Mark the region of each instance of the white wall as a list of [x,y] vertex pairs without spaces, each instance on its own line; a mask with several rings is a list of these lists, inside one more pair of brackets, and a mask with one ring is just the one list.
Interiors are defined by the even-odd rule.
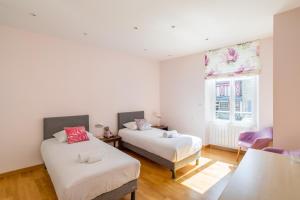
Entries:
[[[204,87],[205,82],[204,77],[204,53],[194,54],[194,55],[177,58],[161,62],[160,77],[161,84],[160,87],[161,96],[160,94],[161,105],[162,123],[169,125],[171,129],[176,129],[183,132],[202,137],[204,142],[208,144],[208,140],[205,137],[205,109],[204,100],[205,96]],[[273,90],[272,83],[273,67],[272,38],[269,38],[261,40],[261,60],[263,69],[260,76],[259,95],[260,110],[259,113],[260,117],[259,122],[260,127],[272,126],[273,122]]]
[[300,79],[300,12],[300,6],[299,8],[283,13],[279,14],[274,17],[274,146],[289,149],[300,149],[300,128],[299,117],[300,109],[299,105],[300,95],[299,91]]
[[116,112],[140,110],[145,110],[147,118],[152,121],[153,112],[159,112],[159,65],[155,62],[115,52],[104,50],[51,37],[4,27],[0,27],[0,110],[1,135],[0,146],[0,173],[38,164],[42,162],[39,149],[42,139],[42,118],[47,117],[86,114],[90,114],[90,121],[91,131],[95,131],[94,126],[97,122],[110,126],[115,132],[117,124]]
[[263,128],[271,126],[273,126],[273,38],[269,38],[261,40],[260,50],[262,69],[261,73],[259,77],[259,128]]
[[162,123],[168,125],[170,129],[175,129],[182,132],[201,137],[203,137],[204,127],[204,69],[203,58],[204,54],[197,54],[161,62],[160,79],[160,92]]

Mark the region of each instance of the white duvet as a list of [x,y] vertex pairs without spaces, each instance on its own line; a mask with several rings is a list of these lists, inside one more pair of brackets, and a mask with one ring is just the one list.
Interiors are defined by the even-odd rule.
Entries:
[[[73,144],[61,143],[54,139],[49,139],[42,142],[41,149],[42,156],[54,186],[59,200],[83,200],[92,199],[104,193],[115,189],[133,180],[138,178],[140,171],[140,165],[139,161],[92,136],[90,136],[90,140]],[[101,161],[92,164],[86,163],[80,163],[78,160],[78,154],[81,152],[101,152],[103,156]]]
[[182,134],[178,137],[172,138],[164,138],[162,137],[164,130],[153,128],[149,130],[140,131],[138,130],[133,130],[126,128],[119,130],[119,134],[122,138],[122,140],[128,143],[143,149],[149,152],[157,155],[170,161],[175,162],[179,161],[201,150],[202,142],[200,138],[193,136]]

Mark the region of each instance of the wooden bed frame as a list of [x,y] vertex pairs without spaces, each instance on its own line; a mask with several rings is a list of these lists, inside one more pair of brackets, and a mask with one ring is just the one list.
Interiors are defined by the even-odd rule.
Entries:
[[[60,131],[64,129],[64,127],[84,126],[87,131],[89,131],[89,116],[87,115],[82,115],[78,116],[72,116],[60,117],[44,118],[43,123],[44,121],[44,134],[43,136],[44,140],[48,139],[53,137],[53,134]],[[109,192],[104,193],[96,197],[94,200],[114,200],[119,199],[123,197],[129,193],[131,193],[131,200],[135,200],[135,192],[137,188],[137,179],[134,180],[129,182],[120,187]]]
[[[184,159],[177,162],[173,162],[145,150],[133,145],[123,141],[121,141],[121,146],[130,150],[159,164],[171,170],[172,174],[172,178],[175,179],[176,177],[176,170],[181,168],[185,166],[191,162],[196,161],[196,165],[200,164],[199,163],[199,158],[201,154],[201,150],[188,157]],[[144,111],[138,111],[134,112],[130,112],[118,113],[118,130],[119,130],[125,127],[122,125],[128,122],[134,121],[134,119],[144,119]]]

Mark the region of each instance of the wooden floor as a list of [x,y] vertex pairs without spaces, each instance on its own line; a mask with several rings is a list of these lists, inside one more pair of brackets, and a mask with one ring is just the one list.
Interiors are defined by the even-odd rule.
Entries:
[[[154,199],[165,200],[186,200],[193,199],[197,200],[204,199],[210,200],[217,199],[226,185],[228,180],[238,164],[235,160],[236,153],[220,150],[207,148],[203,150],[199,166],[197,166],[193,163],[177,171],[177,180],[171,180],[171,173],[166,169],[154,163],[131,152],[126,152],[139,160],[142,164],[140,177],[138,182],[137,199],[140,200],[150,200]],[[44,168],[41,166],[31,170],[11,175],[0,178],[0,200],[50,200],[57,199],[53,186],[47,172]],[[128,195],[122,199],[126,200],[130,199],[130,195]]]

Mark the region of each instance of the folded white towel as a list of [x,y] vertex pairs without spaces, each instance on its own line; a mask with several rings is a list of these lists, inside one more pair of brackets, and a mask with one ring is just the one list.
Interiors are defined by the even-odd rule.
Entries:
[[180,136],[180,134],[176,133],[171,133],[169,137],[170,138],[176,138]]
[[94,163],[102,160],[102,153],[97,153],[85,152],[83,153],[79,153],[78,155],[78,159],[80,163]]
[[90,153],[84,152],[86,153],[80,153],[78,154],[78,158],[80,163],[88,162],[89,157]]
[[101,153],[95,153],[93,154],[92,154],[88,157],[88,161],[86,162],[90,163],[94,163],[102,160],[102,156],[103,157]]
[[163,132],[163,136],[162,134],[163,138],[168,138],[169,134],[167,132]]
[[163,133],[163,137],[166,138],[174,138],[179,136],[178,132],[175,130],[171,130],[173,131],[166,131]]

